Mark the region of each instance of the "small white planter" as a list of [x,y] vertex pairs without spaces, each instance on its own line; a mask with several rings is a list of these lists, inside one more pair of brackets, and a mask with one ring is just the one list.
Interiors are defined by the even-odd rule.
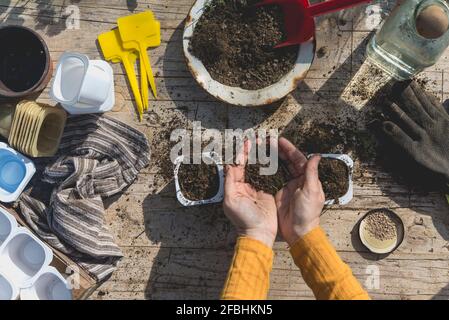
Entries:
[[[329,158],[336,159],[340,160],[345,163],[348,169],[348,178],[349,184],[347,193],[338,199],[338,204],[341,205],[345,205],[349,203],[353,198],[353,173],[354,163],[352,159],[349,155],[345,154],[320,154],[322,158]],[[332,205],[336,203],[335,199],[326,199],[325,204],[326,205]],[[309,158],[313,156],[313,154],[312,154],[307,157]]]
[[72,300],[72,292],[67,282],[64,278],[55,268],[51,267],[47,267],[35,280],[31,286],[27,288],[21,289],[20,296],[21,300]]
[[3,245],[3,244],[8,243],[7,242],[13,234],[17,227],[17,222],[15,218],[5,210],[4,209],[0,207],[0,251]]
[[215,163],[218,172],[219,180],[219,188],[217,194],[213,198],[195,201],[187,199],[183,194],[181,190],[179,181],[178,176],[179,169],[182,164],[184,160],[184,156],[180,156],[176,159],[175,164],[174,175],[176,191],[176,195],[179,202],[184,206],[192,206],[209,204],[216,203],[223,201],[224,195],[224,171],[222,163],[220,156],[215,153],[203,153],[201,158],[206,158]]
[[0,142],[0,201],[6,203],[13,202],[17,200],[36,171],[35,167],[32,161],[8,146],[4,143]]
[[101,113],[111,110],[115,103],[113,70],[109,64],[102,60],[91,60],[85,55],[66,52],[61,56],[56,69],[55,78],[52,84],[50,94],[53,99],[58,102],[71,114]]
[[0,271],[0,300],[17,300],[19,294],[19,290],[7,275]]
[[25,228],[19,226],[13,233],[7,242],[2,245],[0,252],[0,270],[20,288],[25,288],[33,283],[33,279],[37,276],[49,265],[52,260],[53,256],[52,250],[47,246],[33,234]]
[[213,79],[201,61],[190,53],[189,48],[190,42],[193,35],[196,24],[204,12],[204,7],[213,0],[197,0],[193,6],[186,20],[183,38],[183,48],[189,69],[196,80],[208,93],[222,101],[235,105],[244,106],[260,106],[269,104],[278,101],[296,89],[299,82],[304,79],[314,59],[315,47],[315,40],[313,39],[304,43],[299,47],[298,56],[294,68],[276,83],[265,88],[257,90],[247,90],[237,87],[233,87],[222,84]]

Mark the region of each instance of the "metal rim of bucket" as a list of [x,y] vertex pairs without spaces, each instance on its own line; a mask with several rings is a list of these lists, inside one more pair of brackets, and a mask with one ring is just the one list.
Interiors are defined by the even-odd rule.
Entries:
[[22,30],[30,33],[41,43],[43,50],[45,54],[46,62],[44,71],[41,77],[33,86],[28,89],[24,91],[19,92],[7,91],[1,88],[0,89],[0,97],[11,98],[18,98],[22,97],[41,91],[46,87],[50,80],[52,76],[53,68],[52,62],[49,50],[47,45],[41,36],[36,32],[28,27],[11,25],[4,26],[0,26],[0,33],[6,29],[11,29]]

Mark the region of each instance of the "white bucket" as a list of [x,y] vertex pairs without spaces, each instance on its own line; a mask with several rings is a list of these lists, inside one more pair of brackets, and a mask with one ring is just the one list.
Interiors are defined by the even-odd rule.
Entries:
[[22,289],[20,295],[21,300],[72,300],[72,292],[68,283],[64,278],[55,268],[51,267],[47,267],[34,281],[30,287]]
[[33,234],[25,228],[19,226],[13,233],[7,242],[2,245],[0,252],[0,270],[5,274],[15,283],[17,287],[22,288],[29,286],[33,282],[33,278],[39,274],[49,265],[52,260],[53,256],[52,250],[47,246]]
[[110,65],[106,62],[102,60],[91,60],[85,55],[67,52],[62,55],[58,63],[54,80],[51,89],[50,94],[53,99],[58,102],[71,114],[101,113],[111,110],[115,103],[114,88],[113,71]]

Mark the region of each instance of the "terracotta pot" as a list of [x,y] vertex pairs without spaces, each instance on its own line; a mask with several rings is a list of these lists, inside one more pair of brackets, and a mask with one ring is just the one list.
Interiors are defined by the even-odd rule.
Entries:
[[39,92],[43,90],[51,79],[53,68],[51,59],[48,48],[41,36],[31,29],[21,26],[4,26],[0,28],[0,41],[2,49],[0,51],[0,97],[13,98],[19,98]]

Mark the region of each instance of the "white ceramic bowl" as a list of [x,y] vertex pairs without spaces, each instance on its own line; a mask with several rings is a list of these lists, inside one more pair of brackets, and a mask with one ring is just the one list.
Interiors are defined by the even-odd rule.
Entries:
[[204,11],[204,7],[212,0],[197,0],[193,6],[186,20],[183,38],[183,47],[189,70],[198,83],[202,87],[210,94],[220,100],[230,104],[242,106],[260,106],[269,104],[278,101],[296,89],[299,82],[304,79],[314,59],[315,47],[315,40],[313,39],[305,43],[300,46],[296,63],[293,69],[276,83],[265,88],[257,90],[247,90],[237,87],[233,87],[222,84],[213,79],[201,61],[191,54],[189,50],[189,46],[196,23],[200,18]]

